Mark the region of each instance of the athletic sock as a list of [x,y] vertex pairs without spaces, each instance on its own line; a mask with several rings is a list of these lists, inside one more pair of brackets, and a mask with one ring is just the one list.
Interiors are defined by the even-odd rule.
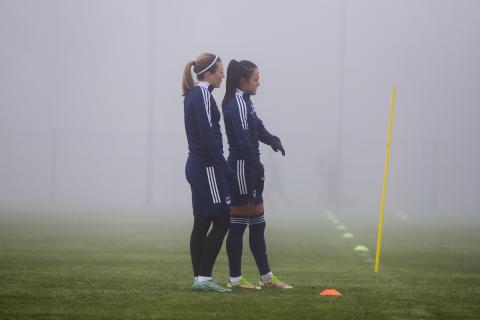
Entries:
[[267,272],[269,273],[260,276],[260,277],[262,281],[262,282],[266,283],[267,282],[272,278],[273,274],[272,272]]
[[198,276],[198,282],[203,282],[207,281],[212,280],[212,277]]
[[260,274],[263,275],[268,274],[270,271],[266,250],[266,245],[265,238],[264,234],[266,225],[263,213],[259,215],[249,219],[249,239],[250,249],[255,259]]
[[230,279],[229,277],[230,283],[235,283],[241,280],[242,278],[242,276],[237,276],[239,277],[230,277]]
[[247,217],[230,217],[230,227],[227,239],[226,244],[227,253],[229,261],[230,277],[241,277],[241,262],[243,246],[243,235],[249,220]]

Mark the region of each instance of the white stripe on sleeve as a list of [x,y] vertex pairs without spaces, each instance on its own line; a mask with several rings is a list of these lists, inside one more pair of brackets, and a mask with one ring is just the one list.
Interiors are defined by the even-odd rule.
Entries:
[[244,103],[242,98],[238,95],[236,95],[237,103],[239,110],[240,119],[242,124],[242,128],[245,130],[249,129],[248,128],[248,125],[246,119],[246,110],[244,107]]
[[201,87],[199,88],[201,88],[205,106],[207,116],[210,126],[212,126],[211,117],[210,98],[210,93],[207,88]]

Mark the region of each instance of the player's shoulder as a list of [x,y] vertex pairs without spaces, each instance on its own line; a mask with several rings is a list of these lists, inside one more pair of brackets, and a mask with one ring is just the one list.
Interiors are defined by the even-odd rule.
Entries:
[[224,112],[230,112],[237,109],[239,104],[238,98],[236,94],[233,94],[226,102],[224,108]]
[[185,101],[191,104],[198,104],[196,103],[204,104],[205,102],[205,96],[207,96],[210,94],[207,89],[207,92],[204,92],[200,86],[196,86],[186,93],[185,97]]
[[200,86],[196,85],[198,86],[194,86],[192,89],[187,92],[186,97],[190,98],[188,99],[193,99],[198,98],[198,97],[203,95]]

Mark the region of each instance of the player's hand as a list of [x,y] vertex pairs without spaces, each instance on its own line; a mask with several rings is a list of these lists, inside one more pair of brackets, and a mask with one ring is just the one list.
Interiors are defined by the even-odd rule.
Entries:
[[277,136],[273,136],[273,138],[271,144],[272,149],[276,152],[281,151],[282,155],[285,156],[285,151],[282,145],[281,141]]

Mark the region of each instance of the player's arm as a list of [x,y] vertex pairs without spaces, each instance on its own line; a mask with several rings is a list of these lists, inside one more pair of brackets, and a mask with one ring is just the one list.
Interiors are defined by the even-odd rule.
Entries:
[[254,149],[249,140],[248,135],[248,127],[247,114],[240,111],[239,105],[235,105],[224,111],[226,117],[228,116],[231,122],[233,130],[235,137],[240,149],[240,154],[243,159],[249,164],[255,168],[258,166],[259,161]]
[[234,174],[228,165],[222,153],[217,146],[214,135],[212,131],[211,124],[211,119],[207,113],[209,100],[203,99],[203,95],[199,95],[192,101],[194,105],[192,105],[195,118],[198,127],[201,140],[203,145],[206,146],[207,151],[214,163],[215,168],[221,170],[226,174]]
[[285,155],[285,151],[282,144],[280,139],[276,136],[271,134],[265,127],[262,120],[261,119],[257,117],[257,130],[259,141],[260,141],[265,144],[270,145],[275,152],[279,151],[279,149],[284,157]]

